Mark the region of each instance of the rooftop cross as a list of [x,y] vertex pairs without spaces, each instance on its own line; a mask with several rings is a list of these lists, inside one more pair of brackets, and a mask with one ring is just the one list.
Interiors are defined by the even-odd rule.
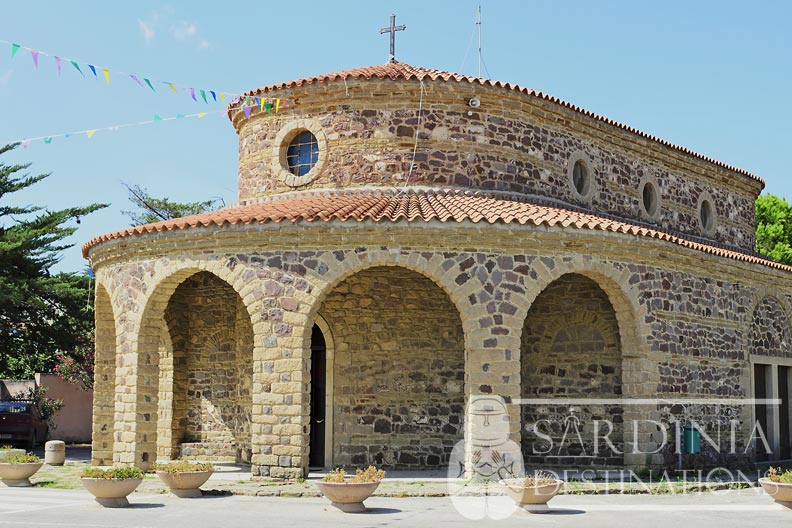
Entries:
[[385,28],[380,29],[380,34],[390,33],[390,54],[389,58],[390,62],[395,62],[395,33],[398,31],[402,31],[406,29],[406,25],[401,25],[397,26],[395,22],[396,16],[395,14],[390,16],[390,26]]

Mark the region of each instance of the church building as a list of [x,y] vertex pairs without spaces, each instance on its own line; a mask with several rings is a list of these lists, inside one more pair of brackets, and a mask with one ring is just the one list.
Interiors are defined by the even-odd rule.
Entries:
[[[375,465],[403,469],[444,468],[455,445],[469,437],[469,397],[481,394],[501,398],[508,411],[511,440],[520,443],[526,467],[636,468],[676,461],[654,422],[668,423],[677,401],[702,399],[703,405],[681,404],[689,420],[721,430],[737,422],[739,453],[752,458],[790,458],[792,269],[755,254],[754,202],[765,184],[759,177],[540,92],[512,84],[393,62],[301,79],[253,89],[229,107],[228,116],[239,137],[238,202],[213,212],[119,230],[90,240],[82,247],[96,274],[96,354],[92,463],[149,466],[153,461],[180,457],[250,463],[253,475],[299,479],[312,467]],[[579,436],[548,451],[536,429],[556,439],[573,413]],[[758,450],[745,439],[758,421],[771,448]],[[596,449],[602,440],[593,429],[598,422],[612,424],[608,439],[617,449]],[[781,406],[738,404],[744,398],[781,398]]]

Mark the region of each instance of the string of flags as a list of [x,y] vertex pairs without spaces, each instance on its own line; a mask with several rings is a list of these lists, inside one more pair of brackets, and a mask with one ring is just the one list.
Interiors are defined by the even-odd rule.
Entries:
[[[128,78],[142,88],[147,88],[158,94],[157,88],[175,93],[182,92],[189,95],[193,101],[198,102],[199,98],[205,103],[220,101],[225,106],[227,97],[231,99],[239,98],[241,94],[221,90],[200,88],[189,86],[178,85],[172,82],[154,79],[137,74],[117,70],[113,70],[113,75],[120,75]],[[22,49],[30,55],[35,69],[39,68],[40,57],[51,57],[57,70],[58,76],[61,76],[64,65],[68,70],[69,66],[85,79],[87,71],[97,79],[102,77],[108,87],[111,82],[111,72],[110,68],[71,59],[60,55],[56,55],[8,41],[0,39],[0,43],[10,46],[10,56],[12,61]]]
[[[154,114],[153,118],[148,120],[128,123],[67,133],[56,134],[22,139],[9,142],[10,143],[20,143],[23,149],[28,149],[31,143],[40,141],[46,144],[51,144],[53,140],[59,138],[66,139],[77,136],[85,136],[91,139],[97,132],[114,131],[125,128],[147,125],[159,122],[195,118],[201,119],[209,115],[217,115],[224,114],[228,111],[224,109],[210,112],[201,112],[189,114],[177,114],[173,116],[163,117],[158,114]],[[234,110],[242,110],[246,118],[250,118],[254,109],[270,114],[279,112],[286,104],[286,100],[278,98],[271,99],[254,96],[246,96],[233,101]]]

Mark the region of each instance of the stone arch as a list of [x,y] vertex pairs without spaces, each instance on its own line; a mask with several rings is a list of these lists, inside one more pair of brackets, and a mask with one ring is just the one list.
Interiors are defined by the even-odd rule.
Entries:
[[[593,280],[606,294],[615,312],[622,346],[623,357],[647,360],[652,353],[649,343],[642,337],[653,334],[645,321],[647,310],[646,305],[640,302],[640,292],[630,281],[630,272],[592,258],[580,259],[566,261],[541,259],[536,264],[539,278],[529,285],[529,289],[525,296],[521,298],[521,314],[525,316],[538,295],[552,283],[566,274],[578,274]],[[655,393],[654,388],[645,388],[646,379],[633,386],[628,382],[625,386],[625,395],[636,397]]]
[[753,304],[753,308],[750,313],[748,350],[749,354],[770,357],[792,358],[792,334],[790,330],[790,317],[792,313],[792,309],[786,300],[778,296],[765,292],[760,292]]
[[[369,268],[384,266],[401,267],[415,272],[434,282],[450,299],[460,314],[469,311],[470,303],[462,290],[454,282],[453,278],[458,271],[457,264],[454,260],[435,253],[399,252],[368,250],[362,255],[347,253],[343,262],[338,266],[330,266],[327,272],[316,285],[315,297],[312,301],[308,315],[308,320],[313,322],[319,309],[327,295],[340,283],[349,277]],[[469,329],[465,326],[466,336]]]
[[[174,386],[172,373],[178,371],[178,351],[173,348],[176,341],[173,330],[165,321],[176,291],[192,278],[201,275],[217,281],[233,293],[244,314],[242,318],[250,329],[250,357],[248,363],[252,370],[253,358],[253,316],[256,312],[249,302],[245,302],[246,293],[241,271],[202,262],[192,262],[176,269],[167,263],[154,269],[148,281],[149,286],[141,288],[149,294],[138,304],[143,307],[139,317],[135,312],[128,314],[128,319],[140,321],[128,340],[136,341],[136,347],[121,359],[123,366],[119,371],[116,393],[124,395],[116,406],[116,422],[123,421],[123,431],[116,433],[116,446],[114,458],[117,462],[145,467],[153,462],[158,455],[167,458],[174,456],[181,439],[172,435],[173,431],[179,432],[185,418],[174,414],[179,408],[178,402],[173,401],[172,394],[179,389]],[[249,440],[242,448],[250,459],[251,444]],[[169,317],[171,324],[175,318]],[[192,454],[205,455],[201,452]]]
[[446,291],[422,271],[399,265],[371,263],[344,274],[324,296],[316,311],[326,320],[335,341],[334,424],[333,463],[348,466],[373,464],[405,468],[438,467],[447,462],[454,444],[463,438],[465,345],[461,314]]
[[[622,397],[622,346],[615,309],[608,295],[595,280],[577,273],[566,273],[550,283],[534,300],[525,320],[521,337],[521,379],[522,389],[523,450],[525,462],[530,466],[537,464],[611,467],[622,466],[624,446],[623,409],[617,402]],[[562,398],[572,400],[557,405],[547,402],[532,405],[529,400],[537,398],[544,400]],[[602,433],[608,433],[610,442],[593,440]],[[539,433],[551,436],[554,442],[549,446]],[[594,398],[601,402],[585,403]]]
[[111,465],[113,458],[114,402],[114,394],[116,363],[116,349],[118,337],[115,323],[116,319],[109,293],[103,283],[97,281],[95,288],[95,302],[94,306],[95,322],[95,350],[93,411],[92,418],[92,465]]

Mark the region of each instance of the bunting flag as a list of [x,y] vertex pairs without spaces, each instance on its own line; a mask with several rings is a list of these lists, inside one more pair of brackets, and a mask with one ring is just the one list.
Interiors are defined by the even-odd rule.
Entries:
[[30,50],[32,60],[36,69],[38,69],[38,64],[39,52],[35,50]]
[[205,90],[201,89],[199,92],[204,103],[208,103]]
[[143,88],[143,85],[136,75],[132,74],[130,74],[130,78]]
[[61,74],[61,58],[55,55],[54,60],[56,64],[58,75],[60,78]]
[[[154,114],[152,120],[110,126],[102,128],[97,128],[61,134],[52,134],[50,135],[11,141],[6,143],[20,143],[24,149],[28,149],[31,142],[37,141],[41,141],[45,144],[51,144],[55,138],[60,138],[67,139],[75,135],[85,134],[88,138],[92,138],[97,132],[106,131],[115,131],[126,128],[154,123],[179,119],[196,118],[200,119],[212,114],[220,115],[228,112],[226,109],[212,112],[202,112],[191,114],[185,114],[179,113],[172,117],[163,117],[159,114]],[[254,109],[261,113],[261,105],[264,105],[264,110],[270,113],[274,108],[276,113],[286,104],[286,100],[282,99],[276,99],[271,102],[266,99],[255,97],[259,104],[245,106],[238,104],[240,101],[239,97],[231,102],[232,107],[232,111],[242,111],[246,118],[250,118]],[[251,100],[248,96],[244,100]],[[223,95],[221,92],[221,100]]]
[[189,88],[190,94],[192,99],[197,102],[197,100],[195,94],[194,88]]
[[11,59],[13,59],[16,54],[19,50],[20,49],[20,45],[16,44],[12,44],[11,49]]
[[91,71],[96,78],[97,74],[95,66],[88,64],[88,66]]
[[106,83],[109,87],[110,84],[109,71],[107,68],[102,69]]
[[148,78],[144,78],[144,81],[149,87],[152,91],[156,92],[156,91],[150,80]]
[[70,60],[70,62],[75,69],[83,76],[81,77],[85,77],[85,75],[81,69],[79,65],[76,61]]

